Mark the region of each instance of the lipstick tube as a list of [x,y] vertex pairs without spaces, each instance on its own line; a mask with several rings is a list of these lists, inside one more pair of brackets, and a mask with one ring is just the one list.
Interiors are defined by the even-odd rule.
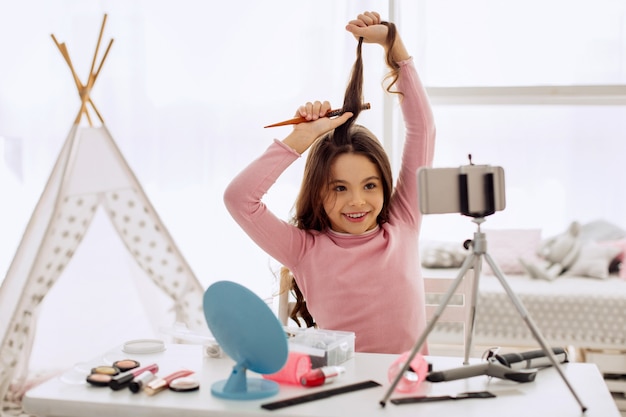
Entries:
[[131,392],[136,393],[140,392],[144,386],[144,385],[153,380],[156,379],[156,375],[149,371],[145,371],[139,375],[134,378],[128,385]]
[[316,368],[310,371],[301,377],[300,381],[303,386],[309,387],[313,387],[322,385],[334,381],[338,377],[345,372],[345,368],[340,366],[323,366],[325,367]]
[[151,396],[156,394],[160,392],[169,387],[169,384],[174,380],[181,377],[185,377],[190,375],[194,373],[194,371],[188,370],[180,370],[166,376],[162,378],[158,378],[149,382],[144,388],[144,390],[147,394]]
[[139,368],[135,368],[112,377],[109,383],[109,387],[114,390],[120,390],[128,386],[131,381],[137,376],[145,372],[149,372],[154,373],[158,372],[158,364],[153,364]]

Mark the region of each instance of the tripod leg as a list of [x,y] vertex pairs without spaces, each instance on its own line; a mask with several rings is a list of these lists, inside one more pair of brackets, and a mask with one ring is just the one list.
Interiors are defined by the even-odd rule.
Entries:
[[526,310],[521,301],[516,295],[506,280],[503,273],[488,253],[485,253],[485,258],[503,287],[512,303],[514,304],[520,315],[540,345],[552,364],[555,368],[580,406],[582,411],[585,412],[587,408],[585,407],[565,375],[552,349],[548,346],[547,342]]
[[[480,273],[480,267],[479,262],[482,263],[482,259],[481,256],[476,255],[474,261],[474,269],[472,272],[468,271],[468,274],[472,273],[472,280],[471,278],[472,285],[470,305],[470,314],[464,324],[465,331],[464,360],[463,365],[469,365],[469,358],[473,342],[476,312],[476,306],[478,295],[478,289]],[[467,299],[463,302],[468,303]]]
[[402,368],[395,378],[382,400],[381,399],[380,404],[383,408],[390,396],[404,374],[408,370],[410,363],[421,348],[429,335],[438,321],[444,309],[446,308],[465,275],[472,265],[475,256],[472,252],[465,260],[455,280],[451,285],[431,320],[424,331],[420,336],[415,344]]

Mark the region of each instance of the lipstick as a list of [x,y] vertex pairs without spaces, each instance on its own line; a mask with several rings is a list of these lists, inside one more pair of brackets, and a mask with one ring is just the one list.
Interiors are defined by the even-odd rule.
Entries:
[[334,381],[338,377],[345,372],[345,368],[340,366],[323,366],[325,367],[316,368],[308,372],[301,377],[300,381],[303,386],[309,387],[313,387],[322,385]]
[[194,371],[188,370],[179,370],[165,377],[156,379],[151,381],[144,387],[144,391],[151,396],[156,394],[160,392],[169,387],[169,384],[175,379],[188,376],[194,373]]
[[154,373],[158,372],[158,364],[152,364],[144,367],[135,368],[112,377],[109,383],[109,387],[114,390],[120,390],[128,386],[131,381],[136,377],[144,372],[149,372]]
[[144,385],[153,380],[156,379],[156,375],[149,371],[145,371],[134,378],[129,384],[129,389],[134,393],[138,393],[144,386]]

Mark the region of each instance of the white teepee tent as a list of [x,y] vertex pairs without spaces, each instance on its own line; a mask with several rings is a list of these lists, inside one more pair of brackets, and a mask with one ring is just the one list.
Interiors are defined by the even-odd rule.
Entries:
[[[30,220],[0,289],[0,398],[4,409],[10,408],[7,399],[11,384],[20,384],[26,376],[40,303],[63,272],[88,229],[99,206],[104,210],[130,253],[152,281],[172,299],[175,307],[176,321],[184,323],[191,329],[207,329],[202,308],[202,297],[204,290],[173,241],[111,136],[89,95],[112,44],[111,39],[98,65],[96,63],[107,16],[105,14],[87,82],[83,85],[76,74],[65,45],[52,38],[69,66],[81,99],[81,107]],[[88,108],[94,111],[101,125],[94,128]],[[80,126],[84,115],[89,126]]]

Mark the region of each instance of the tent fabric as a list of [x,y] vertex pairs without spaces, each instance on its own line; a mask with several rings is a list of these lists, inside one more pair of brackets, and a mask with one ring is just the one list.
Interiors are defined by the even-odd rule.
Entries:
[[15,415],[16,407],[14,398],[9,391],[19,390],[26,382],[28,363],[33,344],[38,311],[41,302],[63,272],[86,233],[98,208],[103,208],[128,251],[154,284],[173,300],[176,321],[185,324],[191,329],[207,330],[202,305],[203,288],[177,247],[118,148],[106,127],[82,127],[75,123],[65,142],[48,181],[31,217],[16,253],[0,289],[0,337],[0,397],[2,401],[2,415]]

